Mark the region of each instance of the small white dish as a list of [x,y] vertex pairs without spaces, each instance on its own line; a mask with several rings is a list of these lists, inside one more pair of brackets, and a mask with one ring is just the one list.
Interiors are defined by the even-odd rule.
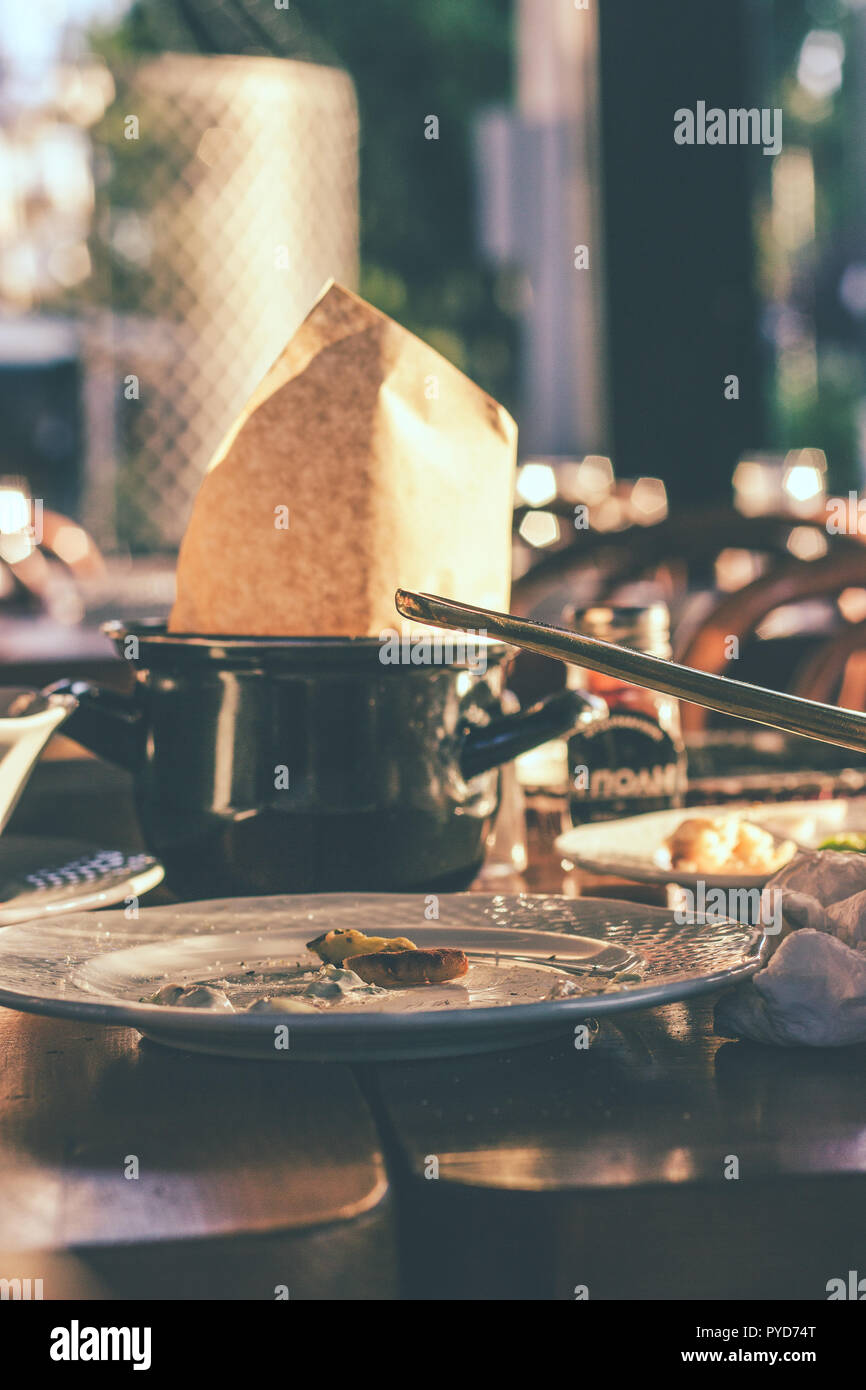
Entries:
[[815,849],[829,836],[847,831],[866,831],[866,798],[860,798],[760,804],[743,802],[660,811],[617,820],[589,823],[569,829],[557,838],[554,848],[565,858],[590,871],[640,882],[677,884],[694,889],[700,881],[708,888],[762,888],[773,874],[697,874],[671,868],[664,858],[663,841],[686,819],[694,817],[713,819],[735,814],[768,830],[778,838],[791,839],[800,849]]
[[164,876],[163,866],[152,856],[144,852],[102,847],[73,840],[3,834],[0,838],[0,927],[6,927],[28,920],[96,908],[104,908],[138,899],[160,883]]

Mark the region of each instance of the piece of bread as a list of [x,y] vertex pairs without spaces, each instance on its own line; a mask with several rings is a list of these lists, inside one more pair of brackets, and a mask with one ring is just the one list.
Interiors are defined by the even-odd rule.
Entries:
[[377,952],[353,957],[351,961],[351,969],[365,982],[389,988],[442,983],[467,974],[469,962],[463,950],[444,948],[398,951]]

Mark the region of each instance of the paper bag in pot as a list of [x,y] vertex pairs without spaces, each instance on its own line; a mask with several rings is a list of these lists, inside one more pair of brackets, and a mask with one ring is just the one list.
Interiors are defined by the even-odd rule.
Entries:
[[506,411],[439,354],[351,292],[331,283],[269,371],[213,459],[199,492],[179,556],[177,599],[168,624],[173,631],[228,635],[378,635],[401,624],[393,604],[396,586],[449,595],[500,610],[508,610],[516,426]]

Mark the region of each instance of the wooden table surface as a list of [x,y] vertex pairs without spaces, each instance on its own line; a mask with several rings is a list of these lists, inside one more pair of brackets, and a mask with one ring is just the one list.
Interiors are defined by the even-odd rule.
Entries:
[[[359,1067],[262,1063],[193,1056],[143,1042],[133,1030],[99,1028],[0,1010],[0,1279],[47,1271],[46,1292],[96,1297],[389,1298],[609,1298],[826,1298],[826,1281],[863,1266],[866,1243],[866,1048],[780,1051],[714,1037],[711,999],[627,1015],[600,1025],[589,1050],[575,1049],[572,1036],[505,1054]],[[48,762],[38,768],[9,829],[17,833],[69,834],[68,806],[75,795],[77,836],[127,846],[137,842],[128,779],[104,766]],[[533,891],[577,891],[551,857],[536,853],[529,881]]]

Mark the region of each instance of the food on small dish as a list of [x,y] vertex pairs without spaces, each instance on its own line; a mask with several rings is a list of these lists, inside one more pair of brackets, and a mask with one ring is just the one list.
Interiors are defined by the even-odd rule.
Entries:
[[818,847],[822,850],[831,850],[866,853],[866,832],[839,832],[822,841]]
[[[468,961],[464,951],[447,948],[418,950],[410,940],[404,937],[387,938],[367,935],[357,930],[333,930],[307,943],[307,948],[320,957],[327,965],[306,992],[324,997],[345,991],[346,982],[337,977],[351,975],[361,985],[389,988],[442,983],[466,974],[468,970]],[[349,959],[352,963],[351,970],[333,970],[333,966],[343,966]]]
[[[314,974],[299,964],[292,966],[283,982],[288,993],[263,995],[247,1003],[243,999],[237,1006],[243,1013],[307,1014],[325,1011],[332,1005],[362,1005],[366,998],[383,995],[386,989],[442,983],[467,974],[468,961],[463,951],[448,949],[417,950],[407,938],[385,938],[350,929],[331,931],[309,943],[307,949],[315,952],[324,963]],[[207,984],[184,985],[170,981],[140,1002],[173,1007],[235,1012],[234,1006],[224,991]],[[342,963],[351,960],[351,969]]]
[[364,981],[386,988],[396,988],[443,983],[465,975],[470,965],[463,950],[444,948],[413,950],[385,950],[357,956],[353,960],[353,970]]
[[792,840],[778,841],[769,831],[737,814],[717,818],[691,817],[684,819],[663,843],[663,848],[669,855],[671,868],[680,872],[713,874],[733,872],[752,874],[772,874],[785,865],[794,857],[797,847]]
[[163,986],[152,995],[146,998],[143,1002],[176,1007],[211,1009],[234,1012],[233,1006],[225,993],[221,990],[205,985],[199,985],[187,987],[174,983]]
[[307,949],[317,955],[325,964],[342,965],[346,960],[358,955],[390,951],[415,951],[414,943],[404,937],[389,938],[366,935],[358,930],[348,929],[330,931],[307,943]]
[[306,987],[304,994],[314,998],[333,999],[362,994],[381,994],[381,990],[363,980],[355,971],[326,963],[321,969],[314,980]]
[[315,1013],[316,1009],[312,1005],[296,999],[280,996],[278,997],[263,997],[249,1005],[245,1012],[250,1013],[284,1013],[307,1014]]
[[184,992],[184,986],[176,983],[170,983],[163,986],[152,995],[145,998],[141,1001],[161,1005],[174,1005],[177,1001],[178,997]]

